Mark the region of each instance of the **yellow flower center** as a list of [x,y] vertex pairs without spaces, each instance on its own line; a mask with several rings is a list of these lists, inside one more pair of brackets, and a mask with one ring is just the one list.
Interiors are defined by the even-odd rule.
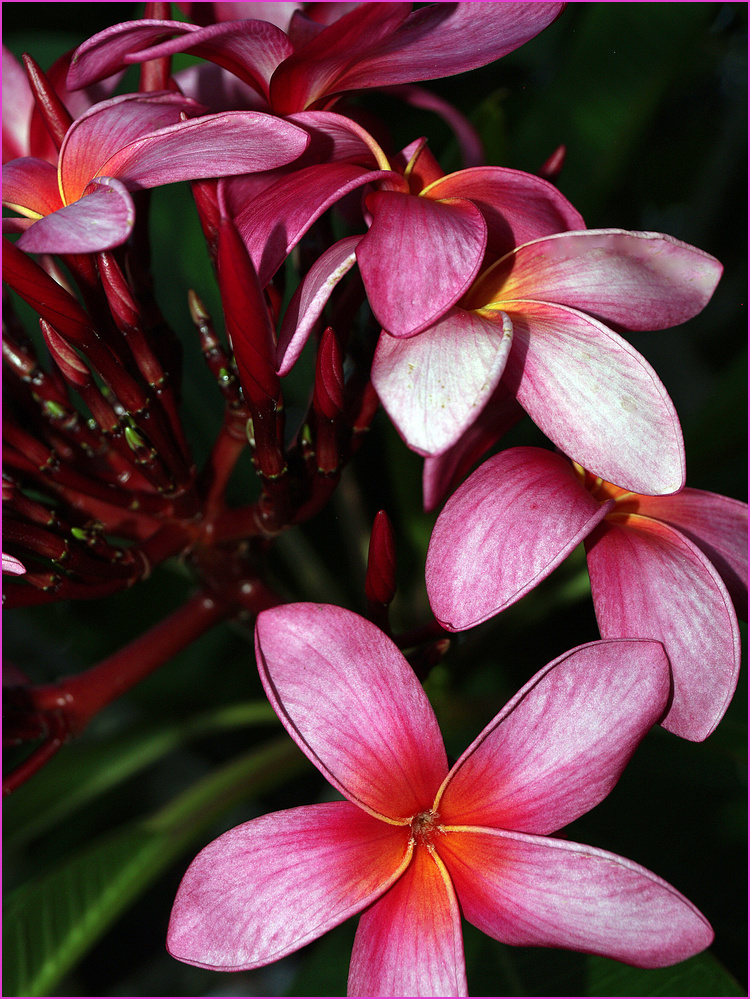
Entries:
[[573,461],[573,467],[577,475],[584,486],[601,504],[609,500],[614,500],[616,505],[606,516],[607,520],[617,519],[621,520],[638,512],[640,501],[639,494],[623,489],[596,476],[586,470],[580,465]]
[[411,819],[411,827],[412,841],[417,845],[421,844],[427,846],[428,848],[433,846],[433,838],[444,831],[440,823],[440,817],[438,813],[432,810],[428,810],[417,814]]

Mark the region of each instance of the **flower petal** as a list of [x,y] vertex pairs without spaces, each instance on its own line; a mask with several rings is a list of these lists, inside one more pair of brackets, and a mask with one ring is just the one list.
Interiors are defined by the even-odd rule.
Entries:
[[668,654],[673,674],[673,699],[662,725],[670,731],[692,741],[702,741],[713,731],[722,718],[736,687],[740,662],[740,637],[736,618],[727,590],[707,557],[682,534],[664,523],[631,514],[623,524],[608,520],[587,539],[586,548],[595,610],[602,638],[639,637],[661,640]]
[[322,254],[311,268],[293,296],[286,310],[279,334],[277,352],[278,374],[284,376],[291,370],[319,318],[334,288],[356,262],[354,250],[361,237],[353,236],[339,241]]
[[582,485],[569,462],[560,455],[539,448],[519,447],[503,451],[486,461],[453,494],[438,517],[429,544],[425,573],[428,597],[434,614],[444,627],[457,632],[481,623],[522,597],[554,570],[604,517],[614,503],[600,504]]
[[[438,179],[422,192],[422,196],[429,199],[464,198],[471,200],[482,212],[488,227],[487,250],[496,257],[507,253],[522,243],[565,230],[586,228],[583,218],[567,199],[549,182],[539,177],[517,170],[492,166],[480,166],[459,171]],[[483,306],[492,299],[486,297],[476,300]]]
[[22,157],[3,164],[2,171],[2,201],[4,206],[30,217],[44,216],[59,209],[62,204],[58,185],[56,168],[46,161],[32,157]]
[[369,171],[360,166],[343,163],[314,164],[282,178],[267,188],[248,204],[235,220],[258,273],[262,286],[266,285],[292,249],[317,219],[330,207],[350,192],[369,183],[392,177],[389,171]]
[[275,961],[306,944],[358,912],[387,890],[408,862],[411,852],[408,829],[385,824],[347,802],[337,801],[268,814],[229,830],[202,850],[189,867],[176,894],[166,944],[173,957],[196,966],[225,971],[245,970]]
[[[351,90],[442,78],[486,65],[514,50],[535,36],[558,17],[564,6],[560,3],[499,3],[480,7],[461,3],[453,5],[433,5],[414,11],[395,30],[373,39],[369,49],[356,58],[349,58],[345,70],[328,90]],[[355,28],[362,16],[358,11],[359,19],[352,20]]]
[[467,996],[467,989],[459,907],[451,882],[442,862],[425,848],[418,846],[408,868],[388,891],[360,917],[352,954],[347,991],[348,996]]
[[396,337],[409,337],[436,322],[461,298],[479,272],[486,244],[487,228],[481,213],[471,202],[460,199],[439,202],[396,192],[377,192],[367,197],[367,206],[373,215],[373,223],[357,248],[357,260],[371,309],[384,330]]
[[12,53],[3,44],[2,49],[2,88],[6,95],[2,110],[2,164],[26,155],[30,152],[29,129],[34,104],[34,100],[25,70]]
[[421,454],[438,454],[452,446],[475,420],[499,383],[509,355],[513,332],[510,322],[501,312],[484,316],[454,307],[441,321],[414,337],[403,340],[381,333],[372,363],[372,383],[390,417],[409,447]]
[[670,497],[638,497],[638,512],[645,516],[668,523],[690,539],[710,560],[719,573],[733,600],[737,615],[747,619],[748,579],[748,508],[746,503],[708,491],[686,488]]
[[704,916],[676,889],[646,869],[623,858],[601,850],[571,842],[486,829],[450,832],[440,840],[439,851],[450,873],[465,917],[489,936],[512,945],[557,947],[603,955],[640,967],[652,968],[672,965],[701,951],[712,943],[713,931]]
[[120,176],[130,189],[148,188],[164,184],[209,177],[218,177],[274,169],[295,159],[305,150],[310,138],[303,129],[264,113],[251,111],[229,111],[187,120],[142,137],[117,151],[101,169]]
[[575,648],[547,665],[509,701],[453,766],[435,807],[444,825],[497,827],[542,835],[560,829],[594,807],[609,794],[646,732],[663,716],[671,689],[669,664],[662,645],[655,641],[625,640],[589,643]]
[[502,303],[510,299],[532,299],[564,305],[590,313],[600,320],[630,330],[652,330],[669,328],[692,318],[706,306],[721,276],[723,266],[714,257],[674,238],[653,232],[634,232],[613,229],[561,233],[521,246],[484,275],[473,291],[478,301]]
[[343,608],[309,603],[286,605],[261,612],[256,624],[256,651],[261,680],[271,703],[290,735],[332,784],[353,802],[375,815],[403,822],[430,806],[448,768],[438,724],[428,700],[411,667],[393,642],[370,622]]
[[135,220],[135,206],[125,186],[116,179],[99,176],[84,196],[78,200],[38,220],[26,230],[17,242],[18,247],[29,253],[79,253],[96,252],[112,248],[125,242],[129,236]]
[[566,454],[598,477],[627,489],[644,494],[677,492],[685,483],[685,460],[681,428],[673,404],[655,371],[631,345],[598,321],[566,307],[528,301],[502,303],[513,323],[514,343],[503,380],[542,431]]
[[479,458],[526,414],[501,381],[478,417],[451,448],[439,455],[425,457],[423,471],[423,501],[425,511],[431,511],[442,501],[447,494],[459,484]]

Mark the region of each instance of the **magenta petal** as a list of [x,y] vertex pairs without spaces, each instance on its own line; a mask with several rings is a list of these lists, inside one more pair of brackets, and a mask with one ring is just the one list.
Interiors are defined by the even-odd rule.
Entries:
[[503,380],[542,431],[572,459],[602,479],[635,492],[649,494],[677,492],[685,483],[685,464],[682,434],[676,411],[661,381],[646,360],[626,341],[598,321],[566,307],[528,301],[511,301],[501,304],[513,321],[514,343]]
[[733,600],[737,614],[746,620],[748,592],[748,505],[732,498],[701,490],[686,488],[670,497],[638,497],[638,512],[648,517],[668,523],[690,539],[710,560],[719,573]]
[[663,724],[668,730],[691,741],[703,741],[715,728],[725,713],[736,686],[740,662],[740,637],[736,618],[728,593],[715,569],[701,552],[679,532],[665,524],[633,514],[622,524],[608,521],[589,538],[586,545],[595,611],[602,638],[639,637],[661,640],[668,654],[673,674],[673,699]]
[[454,307],[441,321],[414,337],[400,340],[382,332],[372,363],[372,383],[395,426],[410,448],[422,454],[438,454],[453,445],[475,420],[499,383],[509,355],[513,331],[508,317],[501,313],[482,315]]
[[500,452],[477,469],[449,499],[436,522],[429,545],[426,566],[427,593],[434,615],[448,630],[462,630],[482,622],[518,600],[556,568],[604,517],[613,503],[600,504],[581,484],[570,463],[558,454],[531,447],[517,447]]
[[487,228],[481,213],[471,202],[459,199],[438,202],[397,192],[376,192],[368,197],[367,204],[373,215],[373,224],[357,248],[357,260],[371,309],[384,330],[396,337],[408,337],[437,321],[454,305],[469,287],[480,269],[486,244]]
[[467,989],[459,908],[453,887],[441,861],[424,848],[418,846],[408,868],[388,891],[360,917],[352,954],[347,991],[348,996],[428,997],[437,996],[467,996]]
[[279,376],[286,375],[292,368],[319,318],[335,286],[353,266],[356,260],[354,250],[361,237],[353,236],[339,241],[322,254],[311,268],[295,293],[286,310],[279,334],[277,354]]
[[350,59],[345,72],[338,79],[336,88],[349,90],[442,78],[486,65],[514,50],[535,36],[558,17],[564,6],[560,3],[509,3],[478,4],[460,3],[451,6],[436,4],[414,11],[393,33],[358,59]]
[[35,103],[33,97],[25,70],[12,53],[3,45],[2,50],[2,89],[6,96],[2,109],[2,160],[3,164],[14,159],[25,156],[30,152],[29,133],[30,122]]
[[135,220],[135,208],[131,197],[124,185],[114,178],[99,177],[82,198],[38,220],[26,230],[17,242],[18,247],[29,253],[89,253],[110,249],[125,242],[129,236]]
[[103,169],[116,174],[132,189],[147,188],[169,183],[200,178],[225,176],[273,169],[296,159],[306,148],[309,138],[303,130],[289,123],[260,112],[246,111],[231,111],[187,120],[143,137],[116,152],[107,162]]
[[23,213],[44,216],[59,209],[62,204],[55,167],[46,161],[33,157],[22,157],[3,164],[2,171],[2,201],[4,206]]
[[487,302],[489,296],[501,306],[508,299],[531,299],[560,304],[587,312],[599,319],[629,330],[652,330],[669,328],[692,318],[706,306],[721,276],[722,266],[714,257],[681,241],[658,233],[615,230],[589,230],[555,235],[521,246],[487,275],[483,282],[498,289],[496,294],[477,289],[477,293]]
[[442,823],[451,826],[490,826],[543,835],[561,828],[594,807],[609,794],[641,740],[664,713],[671,688],[669,664],[662,645],[654,641],[626,640],[590,643],[571,650],[545,667],[503,708],[453,766],[436,805]]
[[270,702],[294,740],[334,786],[351,800],[373,814],[403,821],[430,807],[439,786],[447,772],[447,762],[440,732],[431,706],[411,667],[393,642],[372,623],[347,610],[334,606],[314,604],[290,604],[260,613],[256,627],[256,652],[261,678]]
[[[492,166],[481,166],[455,172],[437,180],[421,193],[428,199],[463,198],[471,200],[482,212],[488,226],[488,250],[496,257],[511,251],[522,243],[565,230],[586,228],[580,214],[566,198],[549,182],[539,177],[517,170]],[[486,298],[479,303],[483,305],[490,300]]]
[[247,246],[262,285],[266,285],[292,249],[314,222],[330,207],[350,192],[369,183],[392,177],[391,171],[370,171],[356,165],[343,163],[326,163],[309,166],[282,178],[267,188],[248,204],[235,220],[237,226]]
[[497,830],[450,831],[439,843],[439,852],[450,872],[465,918],[493,938],[512,945],[556,947],[602,955],[640,967],[652,968],[673,965],[707,948],[714,938],[708,920],[681,894],[652,872],[619,856],[576,843]]
[[245,970],[270,963],[297,949],[363,909],[386,890],[407,862],[410,854],[409,828],[392,826],[373,818],[348,802],[337,801],[268,814],[231,829],[205,847],[188,868],[176,896],[168,930],[167,947],[172,956],[191,965],[225,971]]
[[482,455],[525,415],[523,410],[501,381],[478,417],[451,448],[439,455],[425,457],[423,472],[423,501],[425,511],[431,511],[459,484]]

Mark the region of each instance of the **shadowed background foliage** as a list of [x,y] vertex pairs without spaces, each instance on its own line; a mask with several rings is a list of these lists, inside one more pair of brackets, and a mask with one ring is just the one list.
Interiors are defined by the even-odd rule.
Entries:
[[[83,736],[8,800],[5,807],[5,995],[343,995],[355,920],[278,964],[250,974],[222,975],[188,967],[168,958],[163,944],[172,898],[186,865],[198,849],[223,830],[268,810],[319,800],[326,789],[263,704],[248,627],[219,626],[98,717]],[[721,259],[726,271],[712,302],[699,317],[675,330],[629,338],[656,368],[678,407],[686,437],[689,485],[746,499],[746,373],[747,5],[730,3],[573,3],[543,35],[494,65],[428,86],[460,107],[478,125],[491,162],[535,172],[561,142],[568,150],[558,184],[591,226],[663,231],[700,247]],[[719,728],[703,745],[688,744],[658,729],[649,735],[609,798],[567,830],[569,837],[622,854],[656,871],[690,898],[710,918],[717,935],[711,951],[675,968],[646,972],[572,953],[506,948],[465,927],[469,990],[472,995],[746,995],[746,682]],[[274,570],[296,598],[332,602],[363,610],[364,556],[373,515],[383,507],[396,526],[400,589],[394,609],[397,627],[426,620],[423,567],[433,517],[420,509],[421,461],[404,447],[384,418],[379,418],[330,507],[305,527],[285,536],[275,555]],[[582,557],[574,557],[528,597],[493,621],[456,638],[447,659],[433,670],[426,685],[445,732],[449,755],[456,756],[527,678],[562,651],[598,637]],[[9,613],[4,618],[5,655],[40,683],[88,667],[160,619],[189,594],[191,582],[179,565],[169,564],[132,590],[106,600]],[[188,189],[179,185],[154,192],[153,253],[159,301],[185,343],[184,421],[198,456],[205,454],[220,423],[221,407],[191,331],[185,293],[193,287],[219,320],[219,300]],[[143,15],[139,4],[16,3],[3,5],[4,42],[17,56],[27,50],[43,66],[106,25]],[[446,171],[460,166],[449,132],[440,120],[371,93],[361,103],[387,120],[398,146],[425,134]],[[232,483],[237,503],[257,492],[249,462]],[[540,442],[535,429],[523,423],[502,444]]]

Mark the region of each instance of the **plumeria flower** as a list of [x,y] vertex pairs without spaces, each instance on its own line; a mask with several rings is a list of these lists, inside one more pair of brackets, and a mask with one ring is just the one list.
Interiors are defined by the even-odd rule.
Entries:
[[[723,269],[711,255],[663,234],[609,229],[553,233],[519,245],[482,273],[461,300],[419,336],[399,339],[386,327],[379,340],[372,366],[373,383],[389,415],[409,447],[425,455],[438,455],[458,442],[501,381],[537,425],[560,449],[600,477],[636,491],[656,494],[677,492],[685,483],[684,447],[678,417],[664,386],[650,365],[615,329],[636,331],[664,329],[691,319],[708,304]],[[479,343],[507,344],[500,365],[492,352],[479,348]]]
[[3,219],[3,231],[23,232],[17,244],[27,252],[72,253],[95,252],[116,246],[127,240],[134,223],[134,206],[130,192],[184,180],[221,176],[275,168],[300,156],[310,140],[307,134],[295,125],[265,114],[246,110],[201,116],[202,109],[192,101],[172,92],[119,96],[97,104],[73,122],[61,147],[57,166],[35,157],[22,157],[3,165],[3,204],[25,217]]
[[[432,4],[412,12],[412,3],[314,4],[308,16],[297,10],[287,21],[290,5],[279,4],[287,31],[265,19],[268,4],[259,4],[258,18],[222,22],[203,26],[176,21],[136,20],[108,28],[84,42],[75,53],[68,82],[71,89],[87,85],[126,65],[180,52],[190,52],[229,70],[258,92],[268,109],[280,115],[311,109],[328,109],[342,93],[442,78],[483,66],[510,52],[538,34],[558,16],[566,4],[546,3],[485,3],[480,9],[470,4]],[[219,5],[230,9],[248,5]]]
[[256,650],[262,685],[290,736],[345,799],[272,813],[234,828],[206,847],[191,864],[178,890],[168,932],[168,950],[181,961],[216,970],[244,970],[279,960],[356,913],[361,913],[349,971],[349,996],[458,996],[467,994],[460,915],[492,937],[509,944],[560,947],[610,956],[639,966],[656,967],[678,962],[708,946],[714,936],[704,917],[682,895],[651,872],[619,856],[548,835],[586,812],[609,793],[641,739],[664,711],[671,684],[663,647],[650,641],[595,642],[570,651],[545,667],[501,710],[450,770],[435,715],[412,669],[394,643],[373,624],[344,609],[326,605],[291,604],[260,613],[256,629]]
[[437,519],[428,550],[426,570],[427,591],[434,614],[449,631],[463,630],[490,618],[522,597],[557,567],[581,542],[585,544],[596,618],[603,638],[638,637],[662,641],[670,660],[674,687],[663,727],[694,742],[705,739],[719,724],[735,690],[740,662],[740,638],[736,615],[747,616],[747,506],[739,501],[702,490],[686,488],[674,495],[658,497],[636,494],[602,481],[558,454],[531,446],[505,450],[482,464],[450,498]]

